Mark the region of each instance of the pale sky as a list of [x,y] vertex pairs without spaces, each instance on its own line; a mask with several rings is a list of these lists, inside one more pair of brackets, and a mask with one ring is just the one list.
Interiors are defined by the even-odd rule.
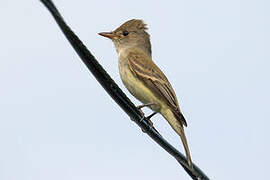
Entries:
[[[119,76],[117,66],[117,55],[112,42],[96,34],[100,32],[113,30],[125,21],[135,18],[143,19],[148,25],[152,42],[153,60],[159,65],[173,85],[188,123],[186,133],[194,162],[212,179],[226,180],[231,179],[267,179],[269,170],[270,134],[269,130],[270,84],[270,52],[270,23],[270,2],[266,0],[250,1],[237,0],[217,1],[211,0],[201,1],[197,0],[193,1],[123,1],[119,0],[109,1],[73,1],[55,0],[56,5],[67,22],[112,77],[137,106],[141,104],[131,96],[124,87]],[[89,72],[64,36],[47,10],[38,0],[24,1],[5,1],[0,2],[0,18],[1,22],[0,39],[0,85],[0,180],[90,180],[110,180],[190,179],[178,162],[156,144],[136,126],[106,93]],[[164,137],[182,152],[184,152],[180,139],[161,116],[157,115],[152,119],[155,126]],[[146,113],[152,112],[146,109]]]

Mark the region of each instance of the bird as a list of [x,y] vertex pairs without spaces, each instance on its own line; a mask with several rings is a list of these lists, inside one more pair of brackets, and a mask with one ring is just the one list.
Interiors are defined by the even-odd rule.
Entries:
[[192,168],[192,162],[190,152],[184,130],[184,125],[186,128],[187,123],[180,109],[179,104],[174,89],[165,75],[152,59],[152,54],[150,38],[147,26],[142,19],[131,19],[124,23],[119,27],[112,31],[108,32],[100,32],[98,34],[112,40],[118,55],[118,66],[122,82],[131,94],[137,99],[143,103],[139,108],[148,107],[154,111],[151,117],[157,113],[160,113],[168,122],[172,128],[180,137],[184,147],[186,154],[188,165]]

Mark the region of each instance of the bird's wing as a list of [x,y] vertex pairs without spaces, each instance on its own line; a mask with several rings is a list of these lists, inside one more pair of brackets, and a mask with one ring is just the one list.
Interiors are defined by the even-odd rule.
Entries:
[[185,119],[180,110],[178,103],[177,98],[173,89],[167,78],[154,62],[148,56],[143,53],[137,52],[130,52],[128,55],[128,62],[131,69],[134,74],[145,83],[145,85],[157,95],[163,99],[168,105],[169,106],[176,117],[183,125],[187,126],[186,120]]

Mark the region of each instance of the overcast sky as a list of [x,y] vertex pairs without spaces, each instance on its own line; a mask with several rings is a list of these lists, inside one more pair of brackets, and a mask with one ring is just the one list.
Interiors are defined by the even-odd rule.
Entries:
[[[113,30],[125,21],[134,18],[142,19],[148,24],[152,42],[153,59],[159,65],[173,85],[188,123],[186,133],[194,162],[212,179],[226,180],[231,179],[266,179],[269,173],[270,131],[269,133],[270,81],[270,38],[269,34],[270,30],[270,2],[266,0],[249,1],[237,0],[216,1],[212,0],[178,1],[123,1],[119,0],[109,1],[94,0],[90,1],[79,0],[73,1],[55,0],[56,5],[67,22],[113,78],[136,105],[141,104],[131,96],[124,87],[118,74],[117,55],[113,45],[109,40],[97,35],[98,32]],[[0,2],[0,17],[1,23],[0,40],[0,180],[87,180],[91,179],[100,180],[135,180],[190,179],[179,164],[139,129],[106,93],[89,72],[66,39],[47,10],[38,0],[24,1],[5,1]],[[153,119],[154,125],[165,138],[184,153],[180,139],[161,116],[157,115]]]

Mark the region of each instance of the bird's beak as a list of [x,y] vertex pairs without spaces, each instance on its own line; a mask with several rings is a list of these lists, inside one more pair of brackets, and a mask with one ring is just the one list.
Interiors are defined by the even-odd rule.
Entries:
[[114,39],[118,37],[117,35],[116,35],[112,32],[99,32],[101,33],[97,33],[100,35],[106,37],[110,39]]

